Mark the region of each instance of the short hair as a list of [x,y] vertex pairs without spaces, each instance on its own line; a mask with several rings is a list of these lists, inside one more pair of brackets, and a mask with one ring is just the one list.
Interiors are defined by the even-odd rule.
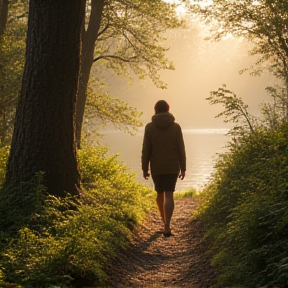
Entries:
[[154,107],[155,111],[156,114],[160,113],[164,113],[169,111],[169,107],[170,108],[168,103],[164,100],[159,100],[155,105]]

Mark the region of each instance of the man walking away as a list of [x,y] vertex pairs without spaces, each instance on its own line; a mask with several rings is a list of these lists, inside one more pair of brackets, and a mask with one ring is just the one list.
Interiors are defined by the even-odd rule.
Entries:
[[172,235],[171,231],[170,224],[174,209],[174,200],[173,196],[178,176],[182,181],[185,177],[186,165],[186,157],[185,148],[182,131],[180,125],[175,122],[175,118],[169,111],[169,104],[163,100],[159,100],[154,107],[155,113],[152,117],[152,122],[148,123],[145,127],[141,159],[142,163],[143,177],[148,180],[149,176],[149,163],[152,178],[157,194],[156,200],[160,214],[164,224],[163,234],[167,237]]

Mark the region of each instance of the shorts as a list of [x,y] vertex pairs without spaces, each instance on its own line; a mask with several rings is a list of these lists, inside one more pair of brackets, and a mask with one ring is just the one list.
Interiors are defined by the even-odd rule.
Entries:
[[178,174],[169,174],[153,175],[152,173],[152,177],[154,184],[156,192],[158,192],[162,193],[167,191],[172,192],[174,192],[178,176]]

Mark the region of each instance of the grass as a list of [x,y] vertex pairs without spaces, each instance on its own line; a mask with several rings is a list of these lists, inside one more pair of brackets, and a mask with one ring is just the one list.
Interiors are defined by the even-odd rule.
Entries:
[[179,191],[176,191],[174,194],[174,199],[190,198],[197,197],[200,195],[200,191],[199,193],[196,189],[192,188],[191,189],[187,189]]

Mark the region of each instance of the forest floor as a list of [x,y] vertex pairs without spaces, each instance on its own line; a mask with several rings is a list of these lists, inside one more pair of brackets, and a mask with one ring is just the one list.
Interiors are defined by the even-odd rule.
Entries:
[[193,218],[192,215],[199,203],[199,198],[183,198],[175,200],[175,207],[171,225],[172,232],[172,236],[168,237],[164,237],[160,230],[162,224],[158,213],[155,209],[151,211],[147,217],[135,230],[133,238],[130,245],[121,253],[117,259],[109,269],[109,286],[115,288],[138,287],[148,288],[169,287],[179,287],[200,288],[211,287],[215,282],[215,270],[210,266],[211,256],[207,249],[207,245],[203,239],[204,233],[204,229],[199,220]]

